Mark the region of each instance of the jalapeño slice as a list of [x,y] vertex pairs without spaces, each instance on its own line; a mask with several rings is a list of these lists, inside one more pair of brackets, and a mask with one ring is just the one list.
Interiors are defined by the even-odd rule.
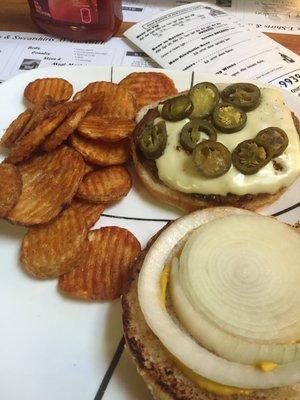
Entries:
[[191,121],[184,125],[180,133],[180,143],[183,148],[188,151],[192,151],[199,142],[204,139],[204,140],[208,138],[204,137],[202,135],[207,135],[210,140],[215,141],[217,140],[217,133],[215,129],[212,125],[207,122],[200,119],[196,119]]
[[233,150],[232,155],[232,162],[236,169],[245,175],[251,175],[256,173],[270,161],[271,155],[267,147],[259,144],[254,140],[250,139],[251,140],[246,140],[238,144],[238,146]]
[[140,149],[144,156],[148,159],[152,159],[153,160],[159,158],[163,153],[165,149],[167,142],[167,138],[166,125],[164,121],[160,121],[155,125],[146,125],[143,131],[138,138],[138,144]]
[[165,101],[162,108],[161,115],[164,119],[171,121],[178,121],[183,119],[189,116],[193,110],[193,105],[190,98],[186,95],[182,95]]
[[194,119],[195,118],[202,118],[206,117],[211,114],[214,108],[217,104],[220,97],[218,89],[215,85],[209,82],[203,82],[198,84],[197,84],[191,88],[189,92],[189,96],[193,104],[194,108],[191,114],[190,113],[190,118]]
[[253,110],[258,106],[260,102],[261,94],[260,89],[256,85],[249,83],[235,83],[237,84],[232,84],[228,86],[222,91],[221,96],[223,101],[234,105],[239,107],[245,111],[249,111]]
[[288,145],[289,140],[287,135],[284,130],[277,127],[269,127],[264,129],[259,132],[255,138],[256,143],[257,143],[269,148],[269,150],[273,157],[277,157],[281,155]]
[[221,103],[215,107],[213,114],[213,120],[214,124],[221,132],[226,133],[233,133],[238,131],[242,129],[245,125],[247,120],[247,116],[245,112],[241,109],[229,103]]
[[196,167],[206,178],[215,178],[220,176],[226,173],[230,169],[231,165],[231,156],[229,151],[222,143],[209,140],[205,140],[196,145],[193,151],[193,160]]

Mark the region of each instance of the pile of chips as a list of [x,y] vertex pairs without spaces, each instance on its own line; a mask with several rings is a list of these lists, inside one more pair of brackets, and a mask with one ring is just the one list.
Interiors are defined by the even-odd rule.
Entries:
[[24,96],[31,105],[10,124],[0,141],[2,146],[11,150],[0,167],[0,217],[29,228],[22,242],[20,258],[24,269],[35,278],[58,278],[60,290],[67,295],[86,300],[112,300],[121,295],[127,282],[133,262],[140,252],[140,243],[128,230],[114,226],[91,230],[105,208],[126,196],[132,186],[131,176],[124,165],[130,158],[130,138],[135,127],[135,116],[140,107],[177,93],[173,81],[162,73],[133,73],[118,84],[107,82],[94,82],[73,96],[73,86],[65,80],[58,78],[37,79],[25,87]]

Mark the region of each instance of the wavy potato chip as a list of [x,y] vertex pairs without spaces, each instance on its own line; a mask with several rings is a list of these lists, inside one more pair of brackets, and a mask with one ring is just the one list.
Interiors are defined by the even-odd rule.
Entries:
[[27,109],[23,112],[15,119],[14,119],[6,130],[0,141],[0,144],[7,148],[10,148],[18,138],[20,136],[26,125],[32,117],[33,113],[32,109],[28,108],[30,109]]
[[0,217],[5,217],[9,211],[13,209],[17,202],[21,194],[22,188],[22,178],[20,173],[17,167],[11,164],[6,163],[2,163],[0,166]]
[[24,91],[24,95],[27,100],[32,103],[35,103],[40,100],[43,96],[50,95],[54,100],[59,101],[66,101],[72,96],[73,92],[73,87],[67,80],[60,78],[43,78],[41,79],[37,79],[27,85]]
[[136,102],[133,95],[128,90],[113,83],[101,81],[102,82],[94,82],[90,84],[82,91],[77,94],[74,98],[87,100],[93,102],[93,108],[91,112],[92,115],[96,115],[122,119],[125,120],[134,120],[136,113]]
[[87,225],[89,229],[92,228],[99,219],[101,215],[105,208],[105,205],[100,203],[92,203],[82,200],[74,199],[76,200],[73,200],[69,208],[74,210],[80,214],[83,215]]
[[76,196],[81,199],[92,202],[98,202],[105,203],[117,201],[127,195],[132,186],[131,176],[125,167],[121,166],[114,166],[108,167],[90,173],[85,176],[79,186]]
[[49,135],[60,125],[65,118],[68,112],[65,108],[59,115],[50,117],[40,123],[36,128],[29,132],[19,140],[13,146],[9,155],[4,161],[12,163],[17,163],[22,161],[28,158],[34,151],[45,139]]
[[82,257],[84,247],[87,243],[87,237],[88,229],[85,221],[84,216],[72,209],[67,209],[49,223],[39,227],[30,228],[23,239],[21,249],[20,260],[25,270],[31,275],[39,279],[50,278],[54,278],[72,270]]
[[93,95],[98,94],[102,92],[108,91],[117,86],[116,84],[110,82],[104,81],[97,81],[89,84],[82,90],[74,95],[74,100],[83,99],[88,99],[89,102],[91,98],[94,98],[97,102],[97,97],[93,97]]
[[34,105],[33,108],[33,112],[31,117],[18,137],[15,142],[16,143],[24,137],[27,133],[31,131],[39,125],[46,119],[50,116],[50,109],[52,109],[57,103],[51,96],[47,95],[38,100]]
[[95,170],[95,166],[89,163],[85,163],[84,175],[85,175]]
[[104,96],[101,101],[94,103],[94,107],[91,113],[93,115],[97,115],[128,120],[134,121],[137,112],[136,101],[133,95],[126,89],[118,85],[114,85],[113,87],[109,87],[103,92]]
[[125,163],[130,157],[130,147],[128,142],[123,141],[119,143],[112,144],[105,142],[87,139],[79,136],[75,134],[73,134],[70,139],[71,145],[80,153],[81,153],[85,160],[94,164],[105,166],[117,165]]
[[23,187],[21,195],[14,209],[8,213],[7,218],[13,223],[30,226],[31,225],[46,223],[56,217],[65,206],[70,203],[74,195],[77,191],[84,173],[85,164],[80,154],[71,148],[64,146],[50,153],[35,157],[19,166],[19,170],[21,174],[23,183]]
[[49,137],[48,136],[42,145],[43,150],[48,151],[54,150],[56,148],[74,132],[80,123],[91,109],[93,104],[89,102],[82,102],[79,106]]
[[178,93],[173,81],[168,76],[163,73],[159,72],[136,72],[130,74],[122,80],[119,84],[121,87],[125,88],[133,94],[137,102],[137,108],[140,109],[144,106],[173,95]]
[[132,264],[140,252],[141,248],[139,242],[133,234],[125,229],[114,226],[110,226],[88,232],[88,245],[86,249],[86,256],[83,260],[75,269],[59,278],[59,289],[64,293],[73,297],[86,300],[112,300],[117,298],[121,295],[126,284],[131,270]]
[[95,115],[88,115],[79,125],[77,131],[83,136],[87,138],[94,139],[100,139],[104,141],[111,142],[116,142],[122,140],[131,136],[135,127],[135,122],[131,120],[105,116]]

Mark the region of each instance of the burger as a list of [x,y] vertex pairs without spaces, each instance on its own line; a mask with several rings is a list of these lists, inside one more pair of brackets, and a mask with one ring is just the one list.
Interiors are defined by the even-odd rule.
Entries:
[[124,330],[127,348],[140,374],[156,400],[257,400],[300,400],[300,236],[298,230],[271,217],[263,216],[251,211],[230,207],[215,207],[197,211],[172,222],[152,240],[137,261],[134,273],[127,292],[122,298]]
[[254,210],[273,202],[300,176],[300,145],[299,136],[300,130],[299,119],[286,107],[281,90],[268,87],[260,88],[252,83],[237,83],[229,85],[216,85],[210,82],[203,82],[194,86],[188,91],[143,108],[137,115],[137,125],[131,140],[133,160],[137,174],[145,187],[156,199],[188,211],[192,211],[211,206],[232,206]]

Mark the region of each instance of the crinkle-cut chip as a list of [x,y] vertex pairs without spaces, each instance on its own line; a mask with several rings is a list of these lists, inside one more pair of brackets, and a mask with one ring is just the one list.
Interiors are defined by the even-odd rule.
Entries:
[[89,163],[85,163],[84,175],[85,175],[95,170],[95,166]]
[[83,215],[81,215],[71,208],[64,211],[52,221],[39,227],[34,227],[30,228],[23,239],[21,249],[20,260],[25,270],[34,277],[43,279],[48,278],[54,278],[72,270],[82,257],[87,241],[88,228]]
[[84,119],[80,124],[77,129],[80,134],[85,137],[93,139],[99,139],[110,142],[114,142],[122,140],[131,136],[134,129],[135,125],[134,121],[127,119],[123,119],[111,117],[96,115],[87,115]]
[[22,188],[22,180],[21,175],[17,167],[12,164],[2,163],[0,166],[0,217],[5,217],[9,211],[13,209],[17,202],[21,194]]
[[91,97],[88,96],[93,95],[100,93],[100,92],[104,92],[111,89],[112,88],[116,87],[117,85],[113,83],[105,81],[97,81],[89,84],[82,90],[81,91],[76,93],[73,98],[75,100],[80,99],[84,99],[88,98],[89,101]]
[[99,141],[86,139],[77,135],[73,134],[70,141],[71,145],[83,156],[86,161],[102,166],[120,165],[124,163],[129,160],[130,156],[130,149],[129,142],[125,141],[114,143],[110,143]]
[[[78,98],[90,101],[93,103],[93,109],[90,114],[96,115],[112,117],[124,119],[134,120],[136,113],[136,102],[133,95],[129,91],[118,85],[108,82],[94,82],[90,84],[82,91],[77,94],[74,98],[78,99]],[[97,96],[100,96],[98,101]]]
[[24,137],[27,133],[31,131],[39,125],[46,119],[50,116],[50,110],[55,107],[57,103],[51,96],[47,95],[38,100],[36,104],[34,104],[32,116],[23,129],[18,137],[15,142],[16,143]]
[[66,101],[72,96],[73,92],[73,87],[67,80],[60,78],[43,78],[41,79],[37,79],[27,85],[24,91],[24,95],[27,100],[32,103],[36,103],[39,100],[46,95],[50,95],[54,100],[59,101]]
[[111,167],[107,167],[90,173],[85,176],[79,186],[76,196],[81,199],[88,201],[97,203],[98,202],[105,203],[118,201],[128,193],[132,186],[131,176],[125,167],[121,166],[113,166]]
[[125,88],[131,92],[134,96],[137,102],[137,108],[139,109],[146,105],[176,94],[178,93],[173,81],[168,76],[163,73],[159,72],[137,72],[130,74],[122,80],[119,84],[120,86]]
[[67,114],[67,110],[65,109],[58,115],[47,119],[41,122],[36,128],[29,132],[12,147],[10,154],[6,158],[6,162],[14,163],[18,163],[30,157],[30,156],[34,151],[45,139],[49,135],[60,125],[65,118]]
[[56,148],[73,133],[80,123],[91,109],[93,104],[89,102],[83,102],[53,133],[48,137],[46,139],[42,145],[42,149],[46,151],[51,151]]
[[114,85],[103,92],[104,96],[101,101],[94,103],[93,109],[91,112],[92,115],[97,115],[131,120],[134,121],[136,116],[137,109],[136,105],[136,101],[133,95],[126,89],[118,85]]
[[139,242],[133,234],[126,229],[114,226],[110,226],[88,232],[88,244],[86,252],[86,256],[80,264],[75,269],[59,278],[59,289],[64,293],[73,297],[86,300],[112,300],[117,298],[121,295],[129,277],[133,262],[140,252],[141,248]]
[[31,118],[33,113],[32,109],[28,108],[17,117],[17,118],[12,121],[7,129],[1,139],[0,144],[7,148],[10,148],[18,138],[28,122]]
[[76,200],[73,200],[69,208],[74,210],[84,216],[88,229],[92,228],[99,219],[101,215],[105,208],[105,205],[100,203],[92,203],[82,200],[74,199]]
[[35,157],[20,165],[19,169],[22,177],[23,185],[22,193],[15,207],[8,213],[7,218],[13,223],[29,226],[48,222],[58,215],[63,208],[70,203],[74,195],[77,191],[83,176],[85,166],[81,155],[73,149],[65,146],[50,153]]

